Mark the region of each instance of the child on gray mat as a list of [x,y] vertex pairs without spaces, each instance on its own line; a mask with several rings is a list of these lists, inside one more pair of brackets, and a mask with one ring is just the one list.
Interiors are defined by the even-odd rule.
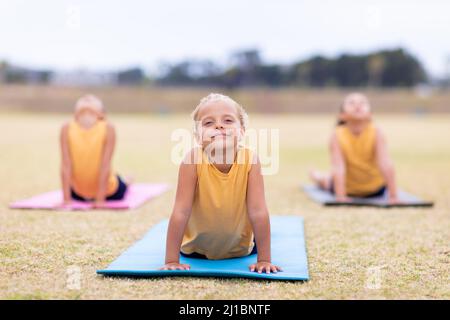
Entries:
[[339,113],[338,123],[330,141],[330,149],[332,169],[331,174],[325,174],[314,170],[310,171],[310,177],[320,188],[334,193],[337,202],[350,202],[349,197],[373,197],[383,195],[387,188],[389,204],[400,204],[397,194],[394,166],[388,154],[385,137],[379,128],[373,124],[370,104],[368,98],[360,93],[351,93],[345,97]]
[[211,94],[201,100],[192,115],[194,122],[194,133],[199,146],[194,148],[188,153],[180,166],[177,191],[174,207],[168,226],[165,265],[160,269],[167,270],[189,270],[190,266],[179,262],[180,255],[203,259],[221,259],[241,257],[257,253],[257,263],[249,266],[250,271],[270,273],[280,271],[280,267],[272,264],[271,259],[270,222],[265,200],[263,180],[259,159],[251,150],[240,145],[247,123],[247,115],[242,107],[229,97],[219,94]]

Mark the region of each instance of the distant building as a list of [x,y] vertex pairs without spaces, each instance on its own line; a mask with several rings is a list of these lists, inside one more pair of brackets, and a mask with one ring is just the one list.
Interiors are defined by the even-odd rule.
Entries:
[[103,73],[84,70],[76,70],[78,71],[59,72],[55,72],[51,74],[49,82],[50,84],[60,86],[101,86],[116,85],[118,82],[118,78],[116,73],[110,72],[105,72]]
[[63,72],[54,72],[50,77],[50,83],[54,85],[67,86],[103,86],[126,85],[138,85],[143,83],[145,77],[143,71],[139,68],[133,68],[117,72],[95,72],[86,70],[82,70]]

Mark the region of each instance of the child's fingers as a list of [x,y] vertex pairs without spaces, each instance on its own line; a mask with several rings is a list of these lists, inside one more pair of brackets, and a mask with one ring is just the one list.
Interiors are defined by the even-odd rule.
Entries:
[[174,268],[177,268],[174,270],[189,270],[190,268],[191,267],[187,264],[181,264],[179,265],[178,265]]
[[266,265],[264,265],[263,268],[263,273],[265,270],[266,274],[269,274],[271,270],[270,268],[270,264]]
[[166,265],[160,268],[159,270],[190,270],[190,265],[188,264],[176,264],[174,265]]
[[264,272],[268,274],[272,272],[275,273],[279,272],[277,271],[282,271],[282,270],[279,266],[271,265],[263,265],[259,266],[258,264],[254,264],[249,266],[249,268],[251,272],[255,272],[262,273]]

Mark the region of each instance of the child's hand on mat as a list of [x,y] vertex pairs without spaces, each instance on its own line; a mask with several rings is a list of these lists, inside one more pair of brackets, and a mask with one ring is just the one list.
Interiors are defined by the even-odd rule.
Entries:
[[388,199],[388,203],[391,205],[403,204],[402,203],[402,201],[397,197],[389,197]]
[[190,270],[190,265],[186,264],[182,264],[175,262],[171,262],[173,263],[167,263],[159,270]]
[[350,199],[350,198],[344,195],[342,196],[336,196],[336,200],[337,202],[341,202],[344,203],[352,201]]
[[106,202],[104,201],[95,201],[93,205],[95,209],[96,208],[100,209],[102,208],[106,208]]
[[262,261],[260,261],[255,264],[249,265],[251,266],[249,268],[251,272],[256,272],[260,273],[264,272],[269,273],[277,273],[278,271],[282,271],[282,269],[278,266],[274,265],[270,262]]
[[70,207],[71,203],[71,200],[64,200],[59,204],[59,208],[64,208],[62,209]]

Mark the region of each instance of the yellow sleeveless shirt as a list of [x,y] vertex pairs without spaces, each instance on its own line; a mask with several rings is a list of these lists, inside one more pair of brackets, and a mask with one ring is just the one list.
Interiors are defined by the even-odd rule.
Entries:
[[[87,199],[95,199],[98,189],[98,182],[100,173],[100,169],[107,132],[107,123],[103,120],[99,121],[92,127],[88,129],[83,128],[74,120],[69,123],[68,132],[68,143],[71,161],[71,168],[72,172],[71,183],[71,188],[79,195]],[[112,169],[107,184],[107,196],[114,194],[118,187],[118,180]]]
[[192,210],[184,235],[181,248],[182,253],[189,254],[194,252],[204,255],[209,259],[223,259],[248,255],[253,250],[253,231],[248,217],[246,199],[248,179],[248,175],[252,165],[253,152],[247,148],[239,148],[234,162],[228,174],[222,172],[209,162],[208,157],[202,149],[198,148],[202,158],[197,165],[197,174],[198,180],[195,192]]
[[337,139],[344,156],[346,169],[345,184],[347,195],[354,196],[364,196],[377,191],[386,184],[378,167],[376,157],[376,128],[370,123],[358,136],[354,135],[345,125],[341,125],[336,128]]

